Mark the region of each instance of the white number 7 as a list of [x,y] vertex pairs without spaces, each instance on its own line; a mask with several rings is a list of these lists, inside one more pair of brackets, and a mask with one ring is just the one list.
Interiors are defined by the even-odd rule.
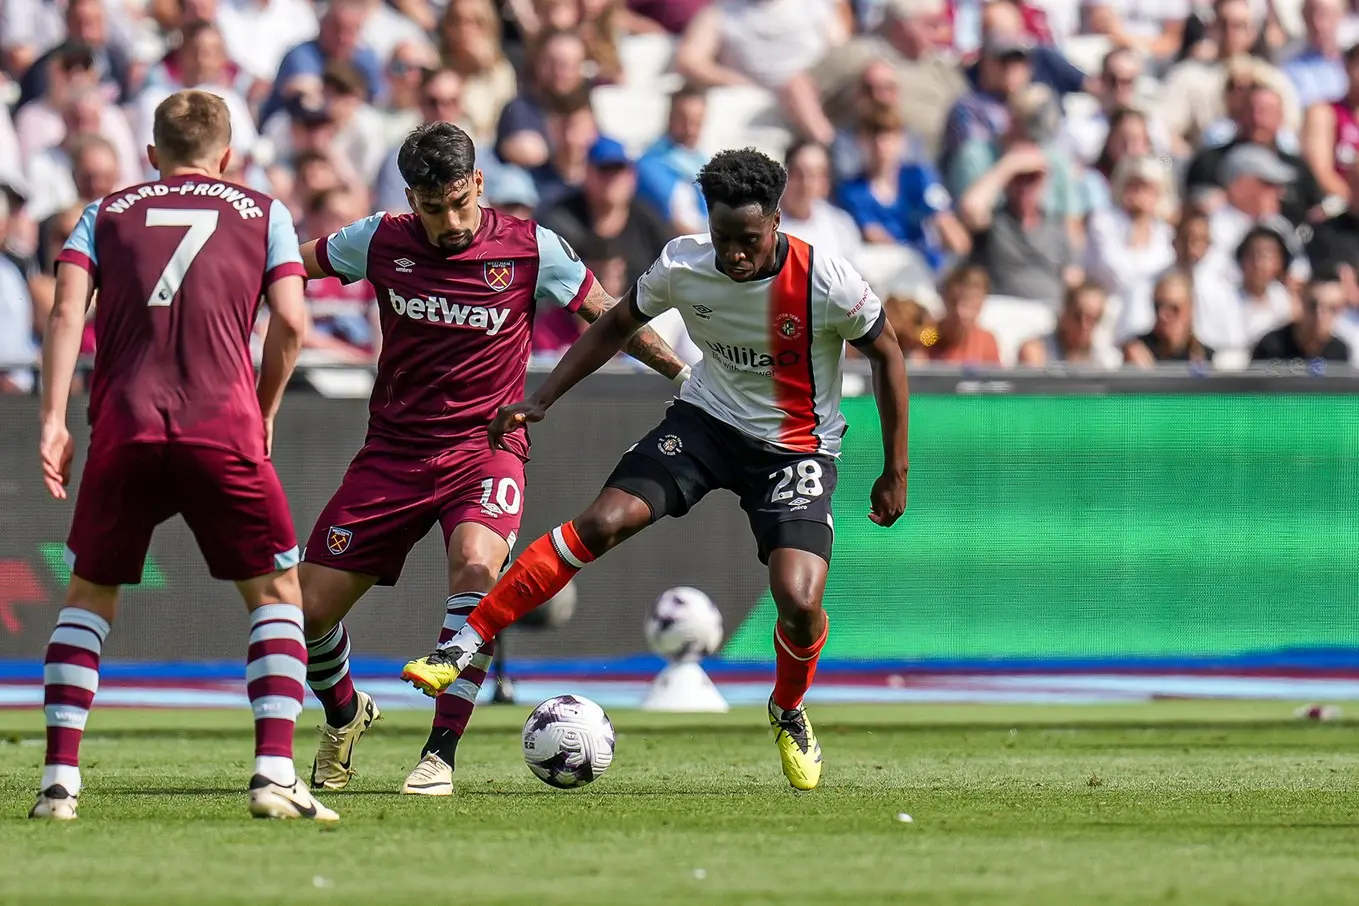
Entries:
[[184,227],[188,228],[162,272],[147,301],[147,305],[153,307],[168,307],[179,290],[192,263],[214,233],[218,223],[218,211],[211,209],[175,209],[147,208],[146,213],[146,227]]

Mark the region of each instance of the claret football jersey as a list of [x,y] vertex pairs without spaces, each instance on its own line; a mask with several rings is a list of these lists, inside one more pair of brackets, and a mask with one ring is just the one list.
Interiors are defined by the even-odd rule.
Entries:
[[[422,455],[486,445],[486,428],[499,407],[522,400],[535,310],[539,302],[576,311],[595,282],[592,275],[566,241],[542,226],[485,208],[472,246],[452,256],[430,243],[416,214],[377,214],[354,223],[317,242],[317,260],[324,271],[347,282],[366,279],[375,287],[383,339],[376,381],[370,401],[369,446]],[[528,453],[527,433],[519,430],[505,440],[520,456]]]

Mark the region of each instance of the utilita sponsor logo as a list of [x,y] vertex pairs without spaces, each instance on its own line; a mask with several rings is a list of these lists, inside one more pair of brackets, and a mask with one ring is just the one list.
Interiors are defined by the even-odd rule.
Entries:
[[405,298],[389,289],[390,303],[394,313],[415,319],[482,330],[489,336],[496,336],[505,324],[510,313],[509,309],[488,308],[484,306],[471,306],[452,304],[445,298],[440,296]]
[[706,345],[719,357],[734,365],[758,369],[768,369],[776,365],[784,367],[796,365],[802,357],[796,352],[787,349],[775,356],[751,348],[718,343],[709,341]]

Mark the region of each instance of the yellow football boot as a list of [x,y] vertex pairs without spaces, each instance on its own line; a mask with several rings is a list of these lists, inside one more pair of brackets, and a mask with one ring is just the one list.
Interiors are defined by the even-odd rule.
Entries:
[[793,710],[784,710],[775,705],[771,697],[768,707],[769,722],[774,731],[774,738],[779,751],[784,774],[793,788],[800,791],[810,791],[818,785],[822,767],[821,750],[803,705]]
[[407,662],[401,674],[401,679],[415,687],[431,698],[435,698],[452,685],[470,660],[470,654],[454,648],[441,648],[426,656]]

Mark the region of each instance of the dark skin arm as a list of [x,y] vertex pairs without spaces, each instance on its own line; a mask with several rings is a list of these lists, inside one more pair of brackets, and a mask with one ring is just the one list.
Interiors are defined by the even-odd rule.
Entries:
[[[582,306],[581,315],[592,324],[568,350],[533,396],[519,403],[501,408],[489,428],[489,439],[493,448],[504,449],[503,440],[505,435],[525,425],[542,421],[548,409],[577,383],[600,368],[626,347],[631,354],[668,377],[677,376],[684,366],[665,343],[633,316],[631,309],[632,289],[618,305],[596,284]],[[592,310],[593,318],[584,313],[587,306]]]
[[[685,365],[662,339],[651,329],[629,319],[633,323],[632,332],[625,340],[622,350],[661,375],[672,380],[679,376]],[[607,312],[617,307],[617,302],[596,281],[576,313],[589,324],[594,324]],[[632,290],[624,297],[630,298]]]
[[858,348],[870,362],[874,392],[882,429],[884,453],[884,470],[874,483],[870,493],[870,520],[884,528],[893,525],[904,512],[907,504],[908,438],[909,391],[904,359],[894,331],[889,321],[871,344]]

